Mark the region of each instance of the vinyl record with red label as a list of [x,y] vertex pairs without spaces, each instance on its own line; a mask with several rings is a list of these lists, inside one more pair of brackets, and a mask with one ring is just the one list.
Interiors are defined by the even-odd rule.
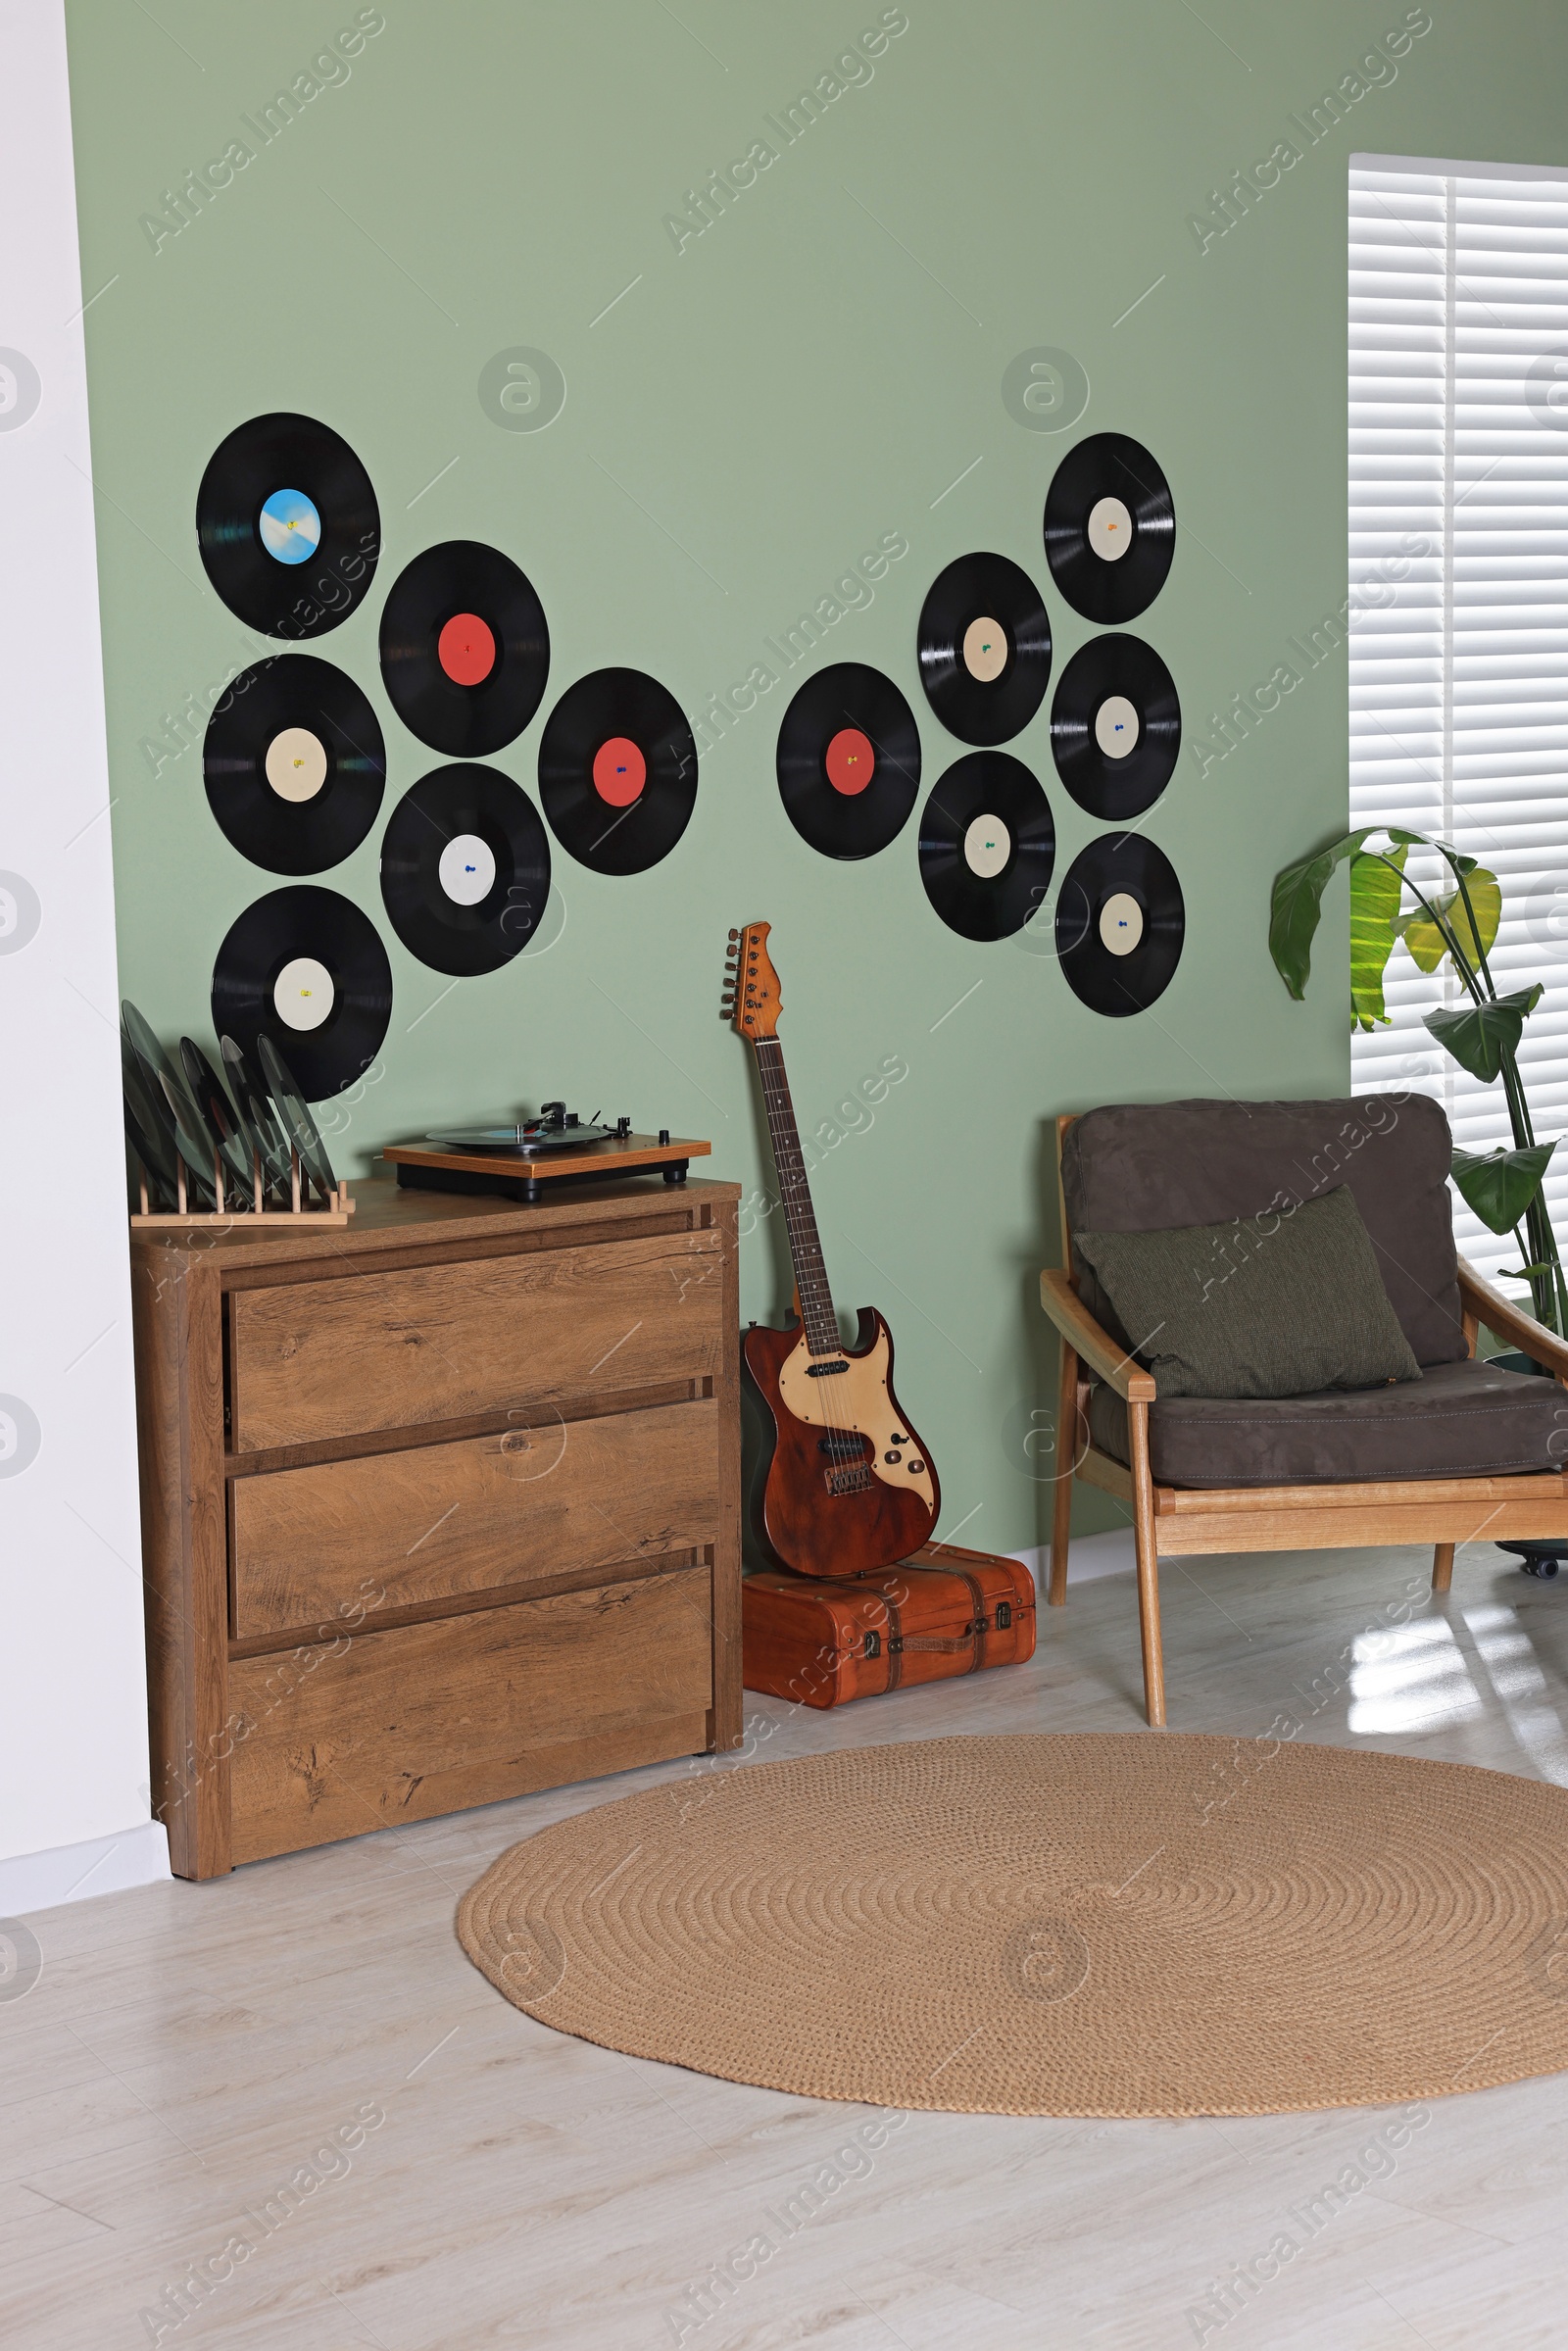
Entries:
[[1019,931],[1044,903],[1054,863],[1054,824],[1047,796],[1032,772],[1011,754],[986,749],[963,757],[948,769],[928,797],[919,820],[920,876],[933,907],[951,928],[973,941],[994,941]]
[[921,767],[920,739],[907,702],[890,678],[868,665],[847,662],[831,665],[802,685],[785,711],[777,739],[776,771],[783,806],[796,829],[812,848],[831,857],[858,860],[888,847],[906,823],[916,799]]
[[1120,832],[1099,837],[1073,861],[1061,883],[1055,909],[1055,942],[1061,968],[1075,994],[1090,1007],[1112,1018],[1130,1015],[1148,1008],[1167,988],[1180,960],[1185,931],[1185,907],[1178,879],[1165,854],[1140,834]]
[[500,551],[478,542],[453,541],[428,549],[406,566],[389,593],[380,623],[379,650],[383,681],[397,714],[423,743],[454,758],[474,759],[514,740],[533,716],[543,697],[549,669],[549,634],[542,605],[527,575]]
[[693,810],[698,783],[697,752],[690,727],[675,698],[655,678],[631,668],[602,668],[578,680],[559,701],[545,725],[538,755],[538,778],[544,813],[562,846],[578,861],[603,874],[625,875],[643,871],[661,860],[678,843]]
[[210,459],[197,493],[196,522],[200,554],[209,578],[228,609],[253,628],[294,641],[313,638],[341,624],[368,593],[380,548],[379,512],[369,477],[351,447],[329,427],[308,416],[279,412],[253,418],[230,433]]
[[226,837],[246,857],[272,872],[299,875],[323,871],[349,855],[369,832],[380,807],[386,770],[383,737],[372,707],[355,682],[335,666],[315,657],[284,654],[248,667],[232,680],[215,708],[203,745],[204,781],[212,811]]
[[1099,624],[1115,624],[1135,618],[1147,609],[1164,584],[1174,554],[1175,522],[1172,496],[1163,472],[1150,452],[1129,436],[1109,432],[1088,437],[1064,458],[1051,484],[1043,516],[1047,558],[1054,579],[1075,611]]
[[378,931],[358,906],[336,892],[316,885],[296,885],[272,892],[248,907],[228,930],[215,961],[210,1007],[216,1035],[231,1037],[253,1060],[263,1032],[271,1038],[309,1101],[338,1094],[369,1068],[387,1032],[392,1003],[392,974]]
[[945,726],[961,740],[988,747],[1012,738],[1033,718],[1045,695],[1054,650],[1048,613],[1032,578],[1010,560],[993,553],[975,553],[952,562],[930,586],[916,631],[921,679],[932,708]]
[[1142,638],[1118,632],[1098,636],[1079,649],[1065,667],[1054,698],[1051,721],[1052,743],[1058,773],[1077,805],[1098,817],[1123,823],[1150,808],[1173,774],[1181,743],[1181,713],[1173,679],[1161,658]]
[[383,901],[394,929],[408,950],[435,970],[469,977],[499,969],[520,952],[541,920],[550,887],[551,859],[545,825],[522,788],[495,768],[467,762],[443,766],[422,777],[398,803],[384,836],[380,867]]

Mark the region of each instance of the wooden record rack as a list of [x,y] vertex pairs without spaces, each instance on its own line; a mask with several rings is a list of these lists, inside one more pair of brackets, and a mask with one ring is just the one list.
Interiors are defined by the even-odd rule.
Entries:
[[528,1154],[499,1150],[476,1151],[419,1143],[388,1146],[381,1156],[396,1170],[398,1184],[406,1189],[449,1192],[513,1200],[535,1205],[545,1197],[546,1188],[562,1180],[603,1180],[662,1172],[666,1185],[684,1184],[691,1159],[711,1154],[709,1141],[673,1138],[663,1129],[656,1136],[633,1134],[612,1137],[575,1149],[564,1147]]
[[131,1229],[196,1230],[207,1228],[285,1227],[296,1230],[347,1225],[355,1206],[346,1182],[339,1181],[331,1192],[311,1200],[309,1182],[297,1151],[291,1149],[291,1205],[286,1209],[265,1209],[266,1188],[260,1161],[254,1163],[254,1199],[243,1205],[228,1206],[221,1161],[215,1152],[212,1176],[218,1205],[210,1211],[188,1208],[185,1161],[176,1151],[177,1192],[175,1212],[162,1212],[151,1210],[147,1170],[136,1162],[139,1208],[130,1214]]

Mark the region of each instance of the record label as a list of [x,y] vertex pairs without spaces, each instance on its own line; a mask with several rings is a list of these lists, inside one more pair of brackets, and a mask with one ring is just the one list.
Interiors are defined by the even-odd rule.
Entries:
[[322,961],[309,955],[294,957],[284,964],[273,984],[273,1004],[279,1017],[293,1032],[306,1033],[318,1029],[330,1017],[336,994],[330,972]]
[[380,623],[379,652],[383,682],[400,718],[419,740],[457,759],[475,759],[514,741],[535,714],[543,696],[549,670],[549,636],[543,608],[530,580],[511,559],[483,542],[450,541],[426,550],[406,566],[389,593]]
[[1097,745],[1105,758],[1118,760],[1126,758],[1136,749],[1141,731],[1139,715],[1135,707],[1125,696],[1113,695],[1101,704],[1095,714],[1094,730]]
[[433,770],[409,790],[392,814],[383,840],[379,879],[388,916],[403,945],[430,968],[460,976],[476,976],[501,969],[518,954],[535,932],[549,897],[552,871],[548,839],[539,813],[521,788],[498,770],[476,763],[456,763]]
[[465,612],[453,616],[442,627],[437,640],[437,659],[446,676],[460,686],[469,687],[481,684],[494,669],[496,658],[495,636],[486,622],[475,613]]
[[328,772],[328,756],[320,738],[307,727],[295,726],[282,729],[267,746],[263,766],[269,785],[280,799],[298,806],[315,798],[324,786]]
[[1121,433],[1103,433],[1088,437],[1067,454],[1052,481],[1044,513],[1045,547],[1053,576],[1075,610],[1098,624],[1112,624],[1136,618],[1153,600],[1165,582],[1174,555],[1175,517],[1170,488],[1156,461],[1143,445]]
[[231,1039],[253,1059],[264,1035],[278,1048],[308,1101],[337,1094],[366,1073],[385,1038],[392,1006],[392,976],[385,950],[374,926],[359,907],[339,893],[315,885],[295,885],[271,892],[243,911],[225,936],[214,965],[211,1013],[216,1035]]
[[1058,773],[1077,804],[1096,817],[1123,823],[1151,808],[1172,777],[1181,744],[1181,713],[1173,680],[1161,658],[1143,639],[1121,632],[1098,636],[1079,649],[1065,667],[1054,698],[1051,721],[1052,743]]
[[918,851],[921,879],[934,909],[953,930],[974,941],[995,941],[1020,930],[1041,906],[1050,884],[1054,860],[1054,826],[1047,797],[1032,772],[1010,754],[983,749],[957,760],[935,786],[921,812]]
[[318,548],[321,535],[320,515],[313,501],[294,489],[279,489],[264,500],[257,524],[265,550],[278,562],[290,565],[309,561]]
[[538,756],[540,798],[550,826],[568,853],[592,870],[622,876],[646,870],[669,853],[683,834],[695,804],[698,780],[697,751],[690,727],[674,697],[656,679],[632,668],[607,668],[578,679],[558,702],[545,726]]
[[864,663],[833,663],[805,682],[794,695],[780,723],[776,751],[776,771],[781,801],[792,824],[806,842],[824,856],[849,861],[879,854],[905,826],[917,798],[921,759],[919,737],[908,702],[889,677]]
[[921,680],[934,712],[951,732],[969,743],[992,746],[1014,737],[1034,716],[1044,697],[1051,670],[1052,639],[1048,615],[1035,584],[1019,566],[1000,555],[979,553],[959,558],[937,576],[923,603],[916,635]]
[[624,808],[638,799],[645,787],[647,774],[646,760],[636,743],[624,736],[613,736],[600,746],[594,757],[592,774],[595,791],[608,806]]
[[454,836],[441,852],[437,867],[438,883],[448,899],[456,906],[471,906],[481,904],[494,889],[497,872],[497,857],[488,843],[472,832]]
[[213,710],[203,747],[203,774],[209,805],[225,837],[244,857],[273,872],[298,875],[318,872],[341,861],[365,839],[376,819],[385,783],[385,749],[374,710],[356,683],[340,670],[316,657],[286,653],[258,663],[235,677]]
[[1079,999],[1091,1008],[1111,1017],[1127,1016],[1150,1007],[1167,988],[1180,960],[1185,933],[1185,908],[1177,875],[1162,852],[1139,833],[1103,834],[1076,857],[1060,885],[1055,909],[1055,944],[1064,976]]
[[207,464],[198,492],[196,517],[199,551],[209,578],[225,605],[246,624],[271,635],[297,640],[312,638],[339,625],[367,597],[381,546],[378,509],[369,477],[350,445],[327,426],[306,416],[277,413],[252,418],[225,437]]

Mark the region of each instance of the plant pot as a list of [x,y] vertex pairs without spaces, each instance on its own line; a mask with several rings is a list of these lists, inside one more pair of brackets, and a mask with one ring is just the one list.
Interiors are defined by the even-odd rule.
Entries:
[[[1568,1535],[1560,1540],[1526,1540],[1500,1543],[1496,1547],[1518,1558],[1522,1571],[1541,1580],[1551,1580],[1557,1575],[1559,1564],[1568,1559]],[[1488,1359],[1499,1368],[1529,1375],[1552,1377],[1545,1368],[1521,1351],[1510,1350]]]

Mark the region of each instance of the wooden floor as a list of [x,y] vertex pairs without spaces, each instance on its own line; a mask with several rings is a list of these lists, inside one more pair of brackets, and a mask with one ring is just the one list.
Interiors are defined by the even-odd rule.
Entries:
[[[1299,2218],[1389,2118],[1371,2113],[1143,2125],[915,2115],[837,2167],[840,2182],[755,2274],[704,2306],[689,2291],[766,2228],[868,2116],[622,2058],[558,2035],[508,2007],[461,1955],[451,1925],[458,1895],[505,1845],[569,1811],[698,1768],[680,1764],[239,1870],[226,1881],[150,1887],[35,1916],[43,1973],[24,1998],[0,2001],[0,2341],[11,2351],[109,2351],[154,2341],[278,2351],[482,2351],[495,2344],[604,2351],[694,2343],[706,2350],[1159,2351],[1200,2342],[1281,2351],[1516,2351],[1562,2342],[1568,2302],[1568,2076],[1435,2102],[1401,2150],[1310,2235]],[[1568,1583],[1536,1585],[1484,1546],[1460,1555],[1450,1603],[1399,1622],[1400,1597],[1424,1588],[1427,1559],[1409,1551],[1192,1562],[1163,1569],[1171,1722],[1252,1735],[1289,1712],[1309,1738],[1485,1764],[1568,1784]],[[970,1731],[1136,1728],[1138,1638],[1130,1575],[1076,1586],[1030,1666],[818,1716],[749,1698],[758,1756]],[[166,2292],[238,2236],[255,2249],[183,2317]],[[1212,2291],[1288,2230],[1303,2248],[1274,2278],[1220,2303]]]

